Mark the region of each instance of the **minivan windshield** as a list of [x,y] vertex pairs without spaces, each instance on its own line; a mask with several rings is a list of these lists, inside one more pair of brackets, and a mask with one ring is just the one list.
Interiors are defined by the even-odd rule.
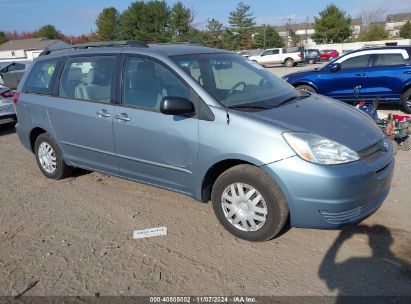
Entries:
[[224,53],[210,53],[206,54],[196,54],[173,56],[172,58],[184,71],[201,85],[219,102],[226,107],[235,108],[270,108],[279,106],[291,100],[306,96],[302,93],[275,76],[263,67],[236,54]]

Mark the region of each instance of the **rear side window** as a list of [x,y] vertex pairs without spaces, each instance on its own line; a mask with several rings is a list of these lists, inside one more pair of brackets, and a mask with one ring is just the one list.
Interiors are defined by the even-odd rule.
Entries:
[[23,88],[23,92],[27,93],[44,94],[52,94],[52,80],[56,70],[57,62],[58,64],[58,59],[48,60],[40,61],[35,64],[28,77]]
[[394,54],[378,54],[375,59],[374,66],[387,66],[398,65],[402,65],[406,64],[406,62],[402,54],[396,54],[392,53]]
[[59,88],[59,96],[62,97],[81,100],[102,102],[109,103],[111,98],[111,91],[113,80],[115,56],[99,56],[97,57],[73,58],[68,60],[62,73]]
[[369,60],[371,55],[363,55],[361,56],[353,57],[346,60],[341,63],[341,69],[360,68],[368,67],[369,65]]

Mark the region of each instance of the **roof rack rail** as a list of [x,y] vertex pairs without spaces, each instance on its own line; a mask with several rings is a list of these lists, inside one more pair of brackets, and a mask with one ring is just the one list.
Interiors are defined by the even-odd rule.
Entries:
[[46,48],[44,51],[39,54],[39,56],[47,55],[55,51],[68,50],[72,50],[85,49],[103,47],[117,47],[122,46],[137,47],[141,47],[148,48],[149,46],[145,43],[140,41],[134,40],[126,40],[124,41],[116,41],[98,42],[84,43],[80,44],[70,45],[66,47],[51,49]]
[[153,43],[149,45],[177,45],[194,46],[204,46],[204,44],[197,42],[193,42],[187,41],[189,42],[171,42],[157,43]]

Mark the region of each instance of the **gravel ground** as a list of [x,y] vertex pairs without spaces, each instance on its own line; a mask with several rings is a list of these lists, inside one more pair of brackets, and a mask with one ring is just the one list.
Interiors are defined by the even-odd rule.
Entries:
[[[33,155],[22,147],[14,130],[14,124],[0,125],[0,295],[14,295],[24,290],[26,285],[38,281],[25,295],[277,295],[411,295],[411,215],[409,186],[411,178],[411,151],[399,151],[396,157],[396,166],[391,193],[381,208],[360,225],[343,231],[324,231],[293,228],[274,240],[262,243],[251,243],[237,239],[224,230],[215,217],[210,204],[200,204],[184,196],[97,173],[77,170],[74,176],[60,181],[53,181],[44,177],[38,169]],[[132,230],[168,226],[168,235],[155,238],[132,240]],[[273,68],[278,72],[285,68]]]

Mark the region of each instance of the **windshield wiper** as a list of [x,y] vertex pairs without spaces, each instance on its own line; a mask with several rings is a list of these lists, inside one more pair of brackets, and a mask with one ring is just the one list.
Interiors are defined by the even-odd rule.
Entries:
[[232,105],[234,106],[229,106],[226,108],[233,109],[249,109],[264,110],[271,109],[274,107],[267,107],[255,105]]
[[294,96],[290,97],[279,103],[276,107],[278,107],[291,101],[296,100],[304,99],[310,96],[311,96],[311,94],[307,92],[307,95]]

